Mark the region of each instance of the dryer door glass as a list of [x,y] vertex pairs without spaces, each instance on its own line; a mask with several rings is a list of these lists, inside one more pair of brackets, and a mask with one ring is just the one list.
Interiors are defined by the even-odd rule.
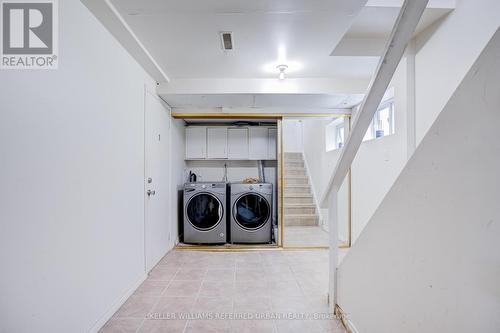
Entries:
[[269,217],[270,213],[270,208],[269,204],[266,199],[259,195],[255,194],[245,194],[238,199],[234,205],[234,211],[235,219],[238,224],[245,229],[250,230],[255,230],[261,228],[267,221]]
[[192,226],[200,230],[209,230],[217,226],[223,217],[223,210],[221,202],[213,195],[206,193],[201,193],[192,197],[189,201],[186,210],[187,217]]

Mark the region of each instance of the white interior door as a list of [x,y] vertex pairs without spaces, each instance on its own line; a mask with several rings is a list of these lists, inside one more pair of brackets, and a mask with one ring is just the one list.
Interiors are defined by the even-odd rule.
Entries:
[[146,89],[145,96],[145,241],[145,266],[146,272],[150,271],[171,247],[171,226],[172,222],[169,218],[169,212],[171,208],[170,173],[169,153],[170,129],[170,120],[169,111],[160,99],[155,94]]

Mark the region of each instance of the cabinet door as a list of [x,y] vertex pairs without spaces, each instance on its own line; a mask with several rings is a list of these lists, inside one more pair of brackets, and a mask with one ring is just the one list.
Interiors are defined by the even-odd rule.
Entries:
[[207,157],[206,152],[206,127],[200,127],[195,126],[191,127],[186,127],[186,159],[204,159]]
[[256,160],[266,160],[268,157],[268,128],[264,127],[250,127],[249,130],[249,159]]
[[207,151],[208,153],[206,157],[216,159],[225,159],[228,157],[227,150],[227,127],[208,127],[207,130]]
[[228,128],[228,159],[248,159],[248,128]]
[[268,135],[268,159],[271,160],[276,160],[277,158],[277,129],[275,128],[269,128]]

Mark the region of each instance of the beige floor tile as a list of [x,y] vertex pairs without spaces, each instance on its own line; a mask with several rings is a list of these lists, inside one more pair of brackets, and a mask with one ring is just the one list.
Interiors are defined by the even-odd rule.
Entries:
[[234,293],[234,281],[210,281],[204,280],[201,286],[200,293],[199,292],[200,297],[232,297]]
[[233,311],[236,313],[262,313],[271,311],[271,306],[269,298],[265,296],[258,296],[246,295],[244,296],[235,296],[233,303]]
[[269,285],[269,292],[270,296],[280,296],[285,295],[293,297],[296,296],[303,296],[302,290],[301,289],[296,281],[292,280],[293,281],[270,281],[268,285]]
[[200,268],[184,267],[180,269],[179,269],[173,279],[176,280],[203,280],[206,274],[207,270],[207,268]]
[[278,320],[276,322],[277,332],[280,333],[323,333],[324,331],[322,327],[321,327],[319,323],[313,320]]
[[241,268],[237,268],[236,271],[236,281],[258,281],[265,278],[266,274],[264,268],[255,269]]
[[231,329],[230,322],[223,320],[192,320],[188,322],[185,333],[229,333]]
[[115,315],[117,317],[127,317],[144,318],[150,313],[152,308],[159,301],[159,297],[142,296],[138,295],[134,295],[129,298],[122,306]]
[[209,268],[205,276],[205,281],[234,281],[235,277],[235,269],[233,268]]
[[190,313],[193,309],[196,299],[193,295],[192,297],[161,297],[158,302],[153,308],[151,312],[154,318],[158,318],[162,319],[167,318],[168,315],[174,314],[178,317],[178,314],[186,314]]
[[141,318],[116,318],[116,317],[109,320],[105,325],[98,333],[135,333],[142,323],[143,319]]
[[347,333],[347,332],[340,321],[335,319],[330,319],[332,320],[322,320],[318,321],[319,324],[322,328],[324,333]]
[[276,328],[273,320],[235,320],[231,322],[231,332],[240,333],[276,333]]
[[[336,333],[345,332],[337,320],[277,320],[263,320],[259,315],[277,312],[285,314],[295,313],[296,317],[310,314],[327,313],[328,267],[328,251],[275,251],[224,253],[189,251],[172,251],[155,267],[148,278],[119,310],[112,319],[103,327],[102,332],[134,332],[143,321],[139,332],[258,332],[331,332]],[[253,314],[253,320],[194,320],[193,314],[240,313]],[[189,323],[185,322],[186,316],[181,318],[178,314],[191,315]]]
[[267,280],[263,277],[261,280],[245,281],[235,281],[235,289],[234,291],[235,297],[242,297],[250,295],[264,297],[269,295],[269,289]]
[[182,333],[186,325],[187,321],[183,320],[145,320],[142,325],[138,331],[138,333]]
[[181,296],[185,297],[196,296],[200,289],[201,281],[196,281],[178,280],[180,281],[173,280],[169,285],[165,291],[164,290],[163,296]]
[[134,293],[134,295],[149,296],[161,296],[161,295],[166,288],[170,282],[171,281],[159,280],[151,280],[147,279],[149,280],[144,281]]
[[233,301],[231,297],[204,297],[200,296],[196,301],[192,311],[194,313],[203,313],[220,314],[224,314],[232,312],[233,306]]
[[175,267],[171,267],[157,266],[149,273],[148,279],[151,280],[161,280],[170,281],[175,275],[179,269],[179,268]]

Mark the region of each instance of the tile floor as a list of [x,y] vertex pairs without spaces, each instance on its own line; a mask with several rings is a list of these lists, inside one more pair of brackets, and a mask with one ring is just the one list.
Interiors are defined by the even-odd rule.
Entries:
[[159,332],[163,333],[178,332],[203,332],[302,333],[345,332],[339,321],[334,318],[328,318],[327,297],[328,273],[328,250],[294,251],[205,252],[173,250],[154,268],[147,279],[115,314],[102,329],[102,333],[129,332]]
[[284,245],[290,247],[312,247],[320,246],[329,247],[329,233],[319,226],[285,226],[284,231]]

